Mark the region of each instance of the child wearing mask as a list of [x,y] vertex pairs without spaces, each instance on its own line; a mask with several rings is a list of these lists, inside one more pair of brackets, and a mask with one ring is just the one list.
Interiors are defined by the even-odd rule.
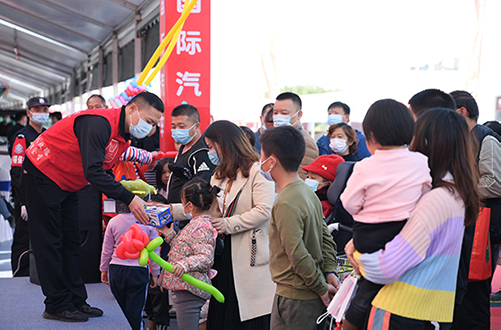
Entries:
[[325,218],[333,211],[334,207],[327,199],[327,191],[334,180],[336,175],[337,166],[345,160],[342,157],[337,155],[323,155],[318,158],[309,165],[302,168],[306,171],[307,177],[305,181],[313,190],[321,202],[324,216]]
[[[305,153],[306,145],[304,137],[296,128],[285,126],[266,131],[261,137],[262,148],[260,166],[261,172],[266,179],[275,182],[281,190],[273,205],[269,228],[270,272],[273,281],[277,284],[272,308],[270,329],[276,330],[297,329],[317,329],[316,320],[329,304],[339,285],[339,281],[335,275],[336,267],[336,247],[324,221],[320,202],[309,186],[299,177],[298,170]],[[324,323],[317,328],[325,327]]]
[[[102,282],[109,285],[112,292],[128,321],[132,329],[141,329],[143,308],[145,306],[147,286],[150,281],[150,273],[147,266],[145,267],[139,266],[138,259],[121,259],[117,257],[116,250],[120,242],[120,238],[136,221],[132,213],[120,214],[112,218],[107,226],[103,242],[100,270]],[[156,288],[160,267],[156,263],[151,263],[151,286]],[[158,233],[153,227],[140,224],[141,229],[148,234],[150,240],[154,239],[158,237]],[[155,253],[159,253],[159,248],[157,248]]]
[[168,260],[173,264],[173,274],[163,271],[161,284],[164,288],[174,291],[174,303],[176,307],[176,317],[180,329],[193,330],[198,329],[201,308],[210,297],[210,294],[187,283],[180,278],[185,272],[200,280],[210,284],[214,272],[211,268],[214,262],[214,253],[217,234],[211,223],[212,218],[209,214],[209,210],[219,191],[218,187],[212,187],[203,179],[196,177],[184,184],[181,193],[181,199],[184,213],[188,219],[192,220],[176,234],[172,226],[159,229],[165,240],[171,247]]
[[[391,99],[384,99],[376,102],[370,107],[363,121],[363,129],[367,139],[367,145],[372,156],[356,163],[341,198],[344,208],[354,217],[353,236],[353,243],[357,251],[364,253],[371,253],[384,248],[386,243],[392,240],[401,230],[422,195],[431,189],[432,180],[428,163],[428,158],[421,153],[408,151],[408,146],[413,138],[415,125],[413,116],[408,108],[403,104]],[[362,277],[358,282],[359,288],[347,311],[343,329],[356,329],[363,326],[373,299],[383,286],[368,281]]]

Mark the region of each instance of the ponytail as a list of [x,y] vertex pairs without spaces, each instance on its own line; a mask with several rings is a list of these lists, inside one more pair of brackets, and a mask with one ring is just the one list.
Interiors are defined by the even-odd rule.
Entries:
[[209,210],[212,204],[221,190],[218,186],[212,186],[206,181],[200,178],[196,177],[184,184],[182,190],[182,194],[186,202],[190,202],[196,207],[204,211]]

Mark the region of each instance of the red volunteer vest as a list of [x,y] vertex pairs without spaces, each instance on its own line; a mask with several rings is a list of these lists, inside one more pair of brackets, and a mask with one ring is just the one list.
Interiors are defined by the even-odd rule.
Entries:
[[82,115],[98,115],[104,117],[109,121],[111,128],[111,135],[106,147],[106,155],[103,165],[105,170],[111,169],[119,158],[129,146],[129,142],[126,142],[120,135],[119,123],[121,108],[116,109],[100,109],[80,111],[69,116],[61,120],[46,131],[37,138],[26,151],[26,155],[35,166],[43,173],[57,184],[62,190],[69,191],[76,191],[82,189],[88,182],[83,173],[81,154],[77,138],[74,133],[74,125],[75,119]]

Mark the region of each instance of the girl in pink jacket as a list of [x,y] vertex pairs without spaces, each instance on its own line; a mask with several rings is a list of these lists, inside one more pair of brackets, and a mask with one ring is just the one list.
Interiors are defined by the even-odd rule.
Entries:
[[180,278],[185,272],[198,279],[210,284],[215,271],[211,269],[214,262],[214,253],[217,234],[211,223],[212,218],[209,214],[209,210],[219,191],[219,187],[211,187],[204,179],[194,178],[185,184],[181,192],[181,199],[185,215],[191,222],[177,233],[171,228],[164,227],[159,230],[171,248],[167,260],[174,265],[172,274],[165,271],[162,272],[162,287],[174,291],[174,302],[176,306],[177,320],[180,329],[198,329],[201,308],[210,296],[210,294],[187,283]]

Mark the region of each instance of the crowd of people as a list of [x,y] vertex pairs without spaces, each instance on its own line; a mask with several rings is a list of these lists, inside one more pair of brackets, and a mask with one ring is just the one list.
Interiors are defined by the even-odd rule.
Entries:
[[[478,125],[479,109],[474,97],[466,91],[445,92],[431,88],[415,94],[406,105],[391,99],[378,100],[369,107],[362,124],[363,133],[350,126],[350,106],[338,101],[327,106],[327,131],[317,142],[302,125],[302,98],[291,92],[282,93],[261,109],[260,126],[255,133],[226,120],[215,121],[203,132],[197,107],[183,103],[171,111],[171,134],[179,148],[175,158],[156,159],[158,148],[149,138],[159,133],[156,127],[164,111],[163,102],[154,94],[142,92],[120,109],[106,109],[106,100],[97,94],[88,99],[88,109],[61,119],[46,131],[43,126],[48,119],[50,106],[45,98],[33,98],[27,103],[29,123],[25,126],[11,136],[12,180],[16,228],[12,253],[14,276],[27,275],[28,261],[20,257],[31,243],[45,300],[44,318],[81,323],[104,312],[87,304],[87,292],[78,272],[79,251],[76,192],[89,182],[107,196],[129,205],[130,213],[116,215],[107,223],[102,250],[101,279],[110,287],[132,329],[141,329],[143,309],[149,315],[148,329],[169,325],[169,300],[173,300],[179,329],[198,329],[200,319],[206,319],[206,329],[325,329],[326,320],[317,325],[317,318],[324,313],[340,286],[337,271],[337,245],[325,222],[335,207],[327,195],[340,163],[354,164],[339,203],[352,220],[353,239],[343,248],[360,277],[357,291],[343,320],[342,329],[488,329],[490,325],[490,291],[501,242],[501,138],[496,120]],[[151,199],[170,208],[174,223],[154,231],[148,223],[143,200],[116,182],[116,164],[122,161],[149,165],[150,177],[138,166],[132,180],[140,177],[156,186],[159,193]],[[137,221],[152,240],[160,234],[165,241],[158,252],[175,266],[171,274],[152,262],[150,267],[140,267],[136,260],[120,260],[116,251],[122,235]],[[225,296],[225,304],[179,278],[186,273],[215,286]],[[483,272],[474,271],[471,265],[483,262]],[[137,149],[129,146],[132,137]]]

